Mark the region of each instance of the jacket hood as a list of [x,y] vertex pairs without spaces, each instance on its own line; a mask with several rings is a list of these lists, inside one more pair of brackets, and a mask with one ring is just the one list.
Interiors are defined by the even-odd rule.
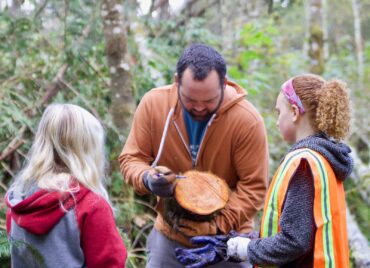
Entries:
[[335,174],[338,179],[343,181],[348,178],[351,173],[353,169],[353,160],[350,154],[351,150],[346,144],[338,142],[332,139],[324,133],[320,133],[308,137],[297,142],[290,148],[288,152],[294,151],[294,150],[302,148],[308,148],[313,150],[319,153],[325,157],[331,165]]
[[229,109],[236,104],[243,100],[247,94],[245,89],[233,82],[228,80],[227,83],[225,91],[224,99],[221,106],[217,112],[215,112],[221,114]]
[[5,200],[8,207],[11,218],[15,221],[17,225],[36,235],[40,235],[48,233],[60,220],[69,210],[73,209],[76,204],[90,191],[81,185],[77,184],[77,188],[73,187],[77,191],[72,193],[68,192],[63,192],[42,190],[36,187],[31,188],[29,192],[24,195],[11,188],[5,196]]

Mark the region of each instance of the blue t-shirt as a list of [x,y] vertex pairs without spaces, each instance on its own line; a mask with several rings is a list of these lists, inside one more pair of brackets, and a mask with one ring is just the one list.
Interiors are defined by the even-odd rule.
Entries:
[[194,120],[190,114],[184,109],[183,108],[184,114],[184,118],[187,131],[189,139],[189,143],[192,160],[192,161],[194,165],[197,156],[200,144],[204,135],[207,124],[209,120],[203,121],[198,121]]

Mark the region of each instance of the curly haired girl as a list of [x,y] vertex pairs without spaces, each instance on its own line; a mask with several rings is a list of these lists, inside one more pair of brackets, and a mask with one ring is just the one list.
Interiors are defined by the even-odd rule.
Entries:
[[294,77],[285,82],[277,99],[276,108],[278,115],[277,125],[284,139],[293,145],[284,157],[270,185],[265,203],[260,232],[260,238],[252,240],[241,237],[231,238],[228,242],[228,254],[256,265],[273,265],[281,267],[349,267],[349,259],[346,223],[346,209],[343,182],[351,173],[353,166],[353,161],[349,154],[350,148],[339,141],[346,137],[349,131],[350,121],[350,104],[347,87],[344,82],[337,80],[326,81],[317,75],[306,74]]

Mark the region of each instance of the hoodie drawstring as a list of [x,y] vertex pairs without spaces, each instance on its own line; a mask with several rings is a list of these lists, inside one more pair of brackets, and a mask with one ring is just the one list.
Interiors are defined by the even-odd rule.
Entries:
[[158,153],[154,161],[151,166],[151,168],[152,168],[156,167],[158,162],[160,159],[163,149],[164,145],[168,130],[169,124],[170,124],[170,120],[174,112],[174,108],[171,108],[171,109],[168,114],[165,124],[161,139],[160,145],[159,148]]

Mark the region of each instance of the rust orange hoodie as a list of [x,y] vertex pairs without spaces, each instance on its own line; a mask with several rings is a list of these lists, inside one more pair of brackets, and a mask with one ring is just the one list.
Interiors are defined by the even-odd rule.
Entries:
[[[195,231],[189,235],[215,234],[219,230],[225,233],[234,230],[241,232],[251,231],[253,227],[253,219],[257,211],[262,207],[267,186],[268,170],[268,150],[266,132],[262,118],[252,104],[245,99],[245,90],[233,82],[228,81],[223,102],[220,108],[209,122],[199,149],[197,160],[193,165],[190,153],[188,136],[184,122],[182,105],[178,98],[177,88],[175,84],[153,89],[146,93],[142,99],[135,113],[131,130],[119,159],[122,173],[126,182],[134,187],[137,193],[142,195],[150,193],[143,183],[142,177],[145,171],[150,170],[150,166],[158,155],[162,137],[163,137],[163,149],[156,165],[166,166],[176,173],[182,173],[192,169],[203,171],[209,171],[225,180],[232,191],[228,203],[215,220],[208,223],[187,222]],[[189,245],[188,238],[173,230],[163,219],[163,200],[159,197],[157,207],[158,215],[154,227],[171,239],[179,242],[185,245]]]

